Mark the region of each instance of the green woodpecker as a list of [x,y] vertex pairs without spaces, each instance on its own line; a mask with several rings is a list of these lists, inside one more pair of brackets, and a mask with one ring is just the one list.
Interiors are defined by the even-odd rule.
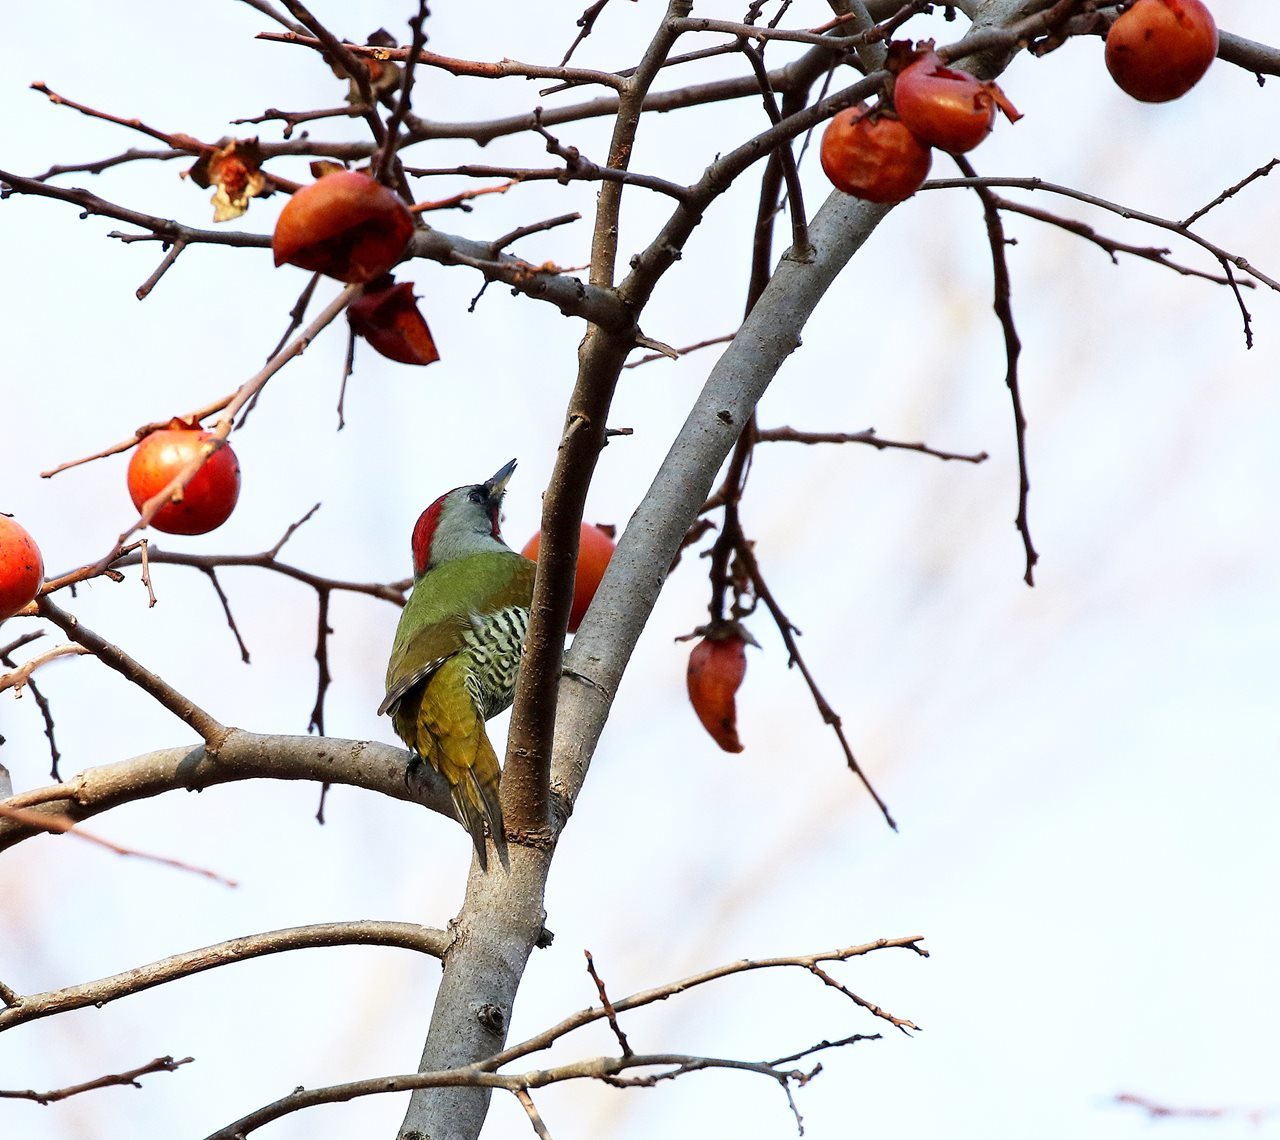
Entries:
[[395,730],[415,755],[409,769],[424,760],[449,783],[457,817],[471,835],[481,867],[487,869],[485,827],[487,823],[503,865],[507,865],[507,846],[499,799],[500,768],[484,722],[507,708],[512,701],[531,604],[535,564],[509,548],[500,535],[499,514],[505,487],[516,465],[514,458],[485,483],[456,488],[436,500],[417,520],[411,539],[415,584],[396,631],[386,677],[386,694],[378,713],[390,713]]

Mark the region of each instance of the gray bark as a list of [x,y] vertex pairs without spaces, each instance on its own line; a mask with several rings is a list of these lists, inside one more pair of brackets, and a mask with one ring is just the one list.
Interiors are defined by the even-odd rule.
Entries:
[[[542,931],[544,889],[556,838],[572,810],[624,670],[661,589],[674,553],[707,497],[716,474],[756,404],[789,354],[800,345],[800,332],[833,280],[888,211],[834,192],[814,218],[809,231],[814,253],[804,262],[784,256],[760,300],[710,374],[699,397],[623,535],[595,599],[565,658],[565,675],[560,685],[552,767],[554,823],[545,847],[511,846],[511,872],[473,870],[448,951],[420,1071],[464,1065],[498,1052],[504,1041],[514,1000],[529,953]],[[480,1133],[491,1091],[477,1088],[423,1089],[413,1094],[399,1134],[401,1140],[469,1140]]]

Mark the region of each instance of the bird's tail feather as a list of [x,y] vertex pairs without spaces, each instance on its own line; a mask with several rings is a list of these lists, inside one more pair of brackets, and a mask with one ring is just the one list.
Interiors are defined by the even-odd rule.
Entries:
[[499,797],[500,769],[491,745],[486,738],[477,752],[475,764],[466,768],[460,781],[452,786],[452,798],[459,820],[471,835],[481,869],[487,871],[487,849],[485,839],[485,824],[487,823],[503,867],[509,869],[508,848]]

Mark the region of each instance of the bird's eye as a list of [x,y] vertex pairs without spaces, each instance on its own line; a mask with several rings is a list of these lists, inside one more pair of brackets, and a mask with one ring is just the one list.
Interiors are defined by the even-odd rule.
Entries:
[[470,493],[470,500],[478,504],[483,504],[486,500],[487,497],[482,488],[476,486]]

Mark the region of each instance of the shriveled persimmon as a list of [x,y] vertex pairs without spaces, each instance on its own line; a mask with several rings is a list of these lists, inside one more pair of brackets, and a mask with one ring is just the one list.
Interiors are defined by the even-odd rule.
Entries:
[[687,688],[691,703],[702,725],[724,751],[736,753],[743,751],[736,724],[736,694],[744,678],[746,669],[745,639],[732,623],[724,623],[722,628],[711,627],[690,653],[687,670]]
[[931,166],[931,151],[897,118],[884,111],[860,105],[837,113],[824,132],[820,153],[823,169],[834,186],[845,193],[874,203],[896,203],[912,195],[923,182]]
[[[239,463],[230,446],[223,444],[210,453],[203,464],[174,500],[162,505],[150,524],[164,533],[194,535],[210,532],[226,521],[236,505],[240,487]],[[135,507],[141,511],[147,501],[164,490],[181,471],[196,459],[214,437],[194,422],[176,418],[171,420],[168,428],[153,432],[144,437],[135,450],[128,467],[127,479],[129,492]]]
[[280,214],[273,234],[272,247],[276,266],[288,263],[350,283],[366,283],[384,274],[400,260],[414,229],[413,219],[405,204],[394,192],[363,172],[339,170],[325,174],[295,193]]
[[966,153],[983,141],[992,130],[997,106],[1012,122],[1021,117],[996,84],[982,81],[969,73],[948,67],[932,49],[926,49],[899,72],[894,84],[894,106],[901,121],[917,139],[952,154]]
[[353,331],[362,337],[382,356],[401,363],[424,366],[439,360],[439,354],[426,321],[417,306],[411,282],[395,283],[388,277],[368,286],[361,297],[352,302],[347,309],[348,320]]
[[[611,536],[601,527],[583,522],[581,526],[573,598],[567,629],[571,633],[576,632],[598,588],[616,546]],[[521,552],[523,556],[533,561],[537,560],[541,543],[541,531],[527,542]]]
[[1203,76],[1218,52],[1218,32],[1213,16],[1201,0],[1137,0],[1111,24],[1106,40],[1105,63],[1114,81],[1130,96],[1142,102],[1167,102],[1185,95]]

